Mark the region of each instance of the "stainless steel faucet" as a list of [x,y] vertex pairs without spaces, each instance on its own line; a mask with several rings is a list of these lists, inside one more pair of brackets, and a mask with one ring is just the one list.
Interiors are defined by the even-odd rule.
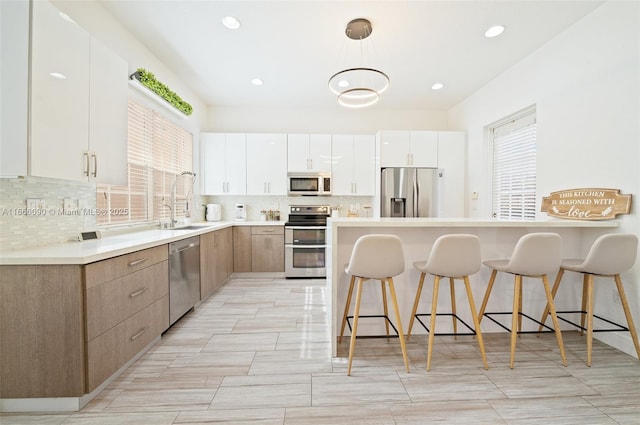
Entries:
[[[196,173],[189,171],[184,171],[176,175],[173,183],[171,193],[171,205],[170,209],[171,213],[170,220],[170,227],[174,228],[177,223],[176,216],[175,218],[176,212],[176,188],[179,177],[186,175],[191,175],[195,183]],[[189,194],[186,195],[187,201],[186,206],[189,211],[189,205],[188,198]]]

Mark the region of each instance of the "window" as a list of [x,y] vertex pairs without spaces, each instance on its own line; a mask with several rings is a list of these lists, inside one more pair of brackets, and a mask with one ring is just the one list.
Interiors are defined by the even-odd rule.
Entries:
[[175,218],[185,217],[189,199],[193,191],[193,181],[191,175],[179,175],[185,171],[192,171],[192,134],[174,124],[156,112],[132,100],[128,101],[128,186],[97,185],[97,210],[104,213],[97,216],[97,225],[107,225],[148,223],[160,220],[169,220],[171,213],[171,193],[175,181],[176,184]]
[[536,186],[536,118],[535,109],[529,109],[523,112],[508,118],[490,127],[489,132],[493,148],[493,173],[492,180],[493,218],[508,220],[535,220]]

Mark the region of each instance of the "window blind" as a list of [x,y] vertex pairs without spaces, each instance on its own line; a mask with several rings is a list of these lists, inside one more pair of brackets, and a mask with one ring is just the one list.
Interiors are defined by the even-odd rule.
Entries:
[[176,217],[185,217],[187,196],[192,194],[193,189],[191,176],[179,176],[182,171],[192,171],[192,135],[154,111],[130,99],[128,105],[128,186],[97,185],[97,224],[105,226],[127,223],[146,223],[161,220],[168,220],[171,214],[171,196],[172,186],[176,181]]
[[535,220],[536,184],[536,122],[535,111],[530,111],[525,115],[502,123],[490,129],[493,143],[493,173],[492,180],[493,218],[508,220]]

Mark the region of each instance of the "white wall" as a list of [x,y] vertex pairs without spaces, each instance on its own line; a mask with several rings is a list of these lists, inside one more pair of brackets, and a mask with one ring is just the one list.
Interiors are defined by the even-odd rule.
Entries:
[[344,108],[337,105],[333,109],[316,109],[234,108],[210,107],[206,122],[202,131],[213,132],[249,132],[310,133],[353,134],[374,134],[380,129],[393,130],[448,130],[447,111],[427,110],[407,110],[370,108],[361,110]]
[[[610,2],[603,5],[449,111],[449,122],[452,127],[466,129],[468,137],[468,192],[479,191],[478,201],[468,199],[470,217],[491,217],[489,153],[485,133],[486,126],[525,107],[536,104],[538,138],[537,175],[538,209],[541,197],[557,190],[584,187],[620,188],[622,193],[640,196],[640,142],[640,2]],[[596,311],[624,323],[624,317],[613,295],[613,283],[603,279],[596,295]],[[640,325],[640,260],[634,269],[623,276],[636,326]],[[627,352],[634,353],[628,333],[599,333],[598,337]],[[640,233],[640,223],[637,206],[632,206],[632,213],[618,218],[621,232]],[[591,240],[583,242],[588,248]]]

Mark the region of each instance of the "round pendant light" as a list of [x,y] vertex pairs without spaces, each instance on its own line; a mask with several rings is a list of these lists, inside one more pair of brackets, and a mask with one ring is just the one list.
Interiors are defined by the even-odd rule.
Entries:
[[[363,66],[345,69],[336,73],[330,77],[328,84],[330,91],[337,95],[337,99],[339,104],[346,107],[357,108],[361,108],[373,105],[379,100],[380,94],[388,88],[390,83],[389,77],[383,72],[373,68]],[[369,20],[362,18],[358,18],[349,22],[346,27],[345,33],[348,38],[361,42],[372,34],[372,27]],[[360,46],[361,58],[363,62],[362,53],[362,46]]]

